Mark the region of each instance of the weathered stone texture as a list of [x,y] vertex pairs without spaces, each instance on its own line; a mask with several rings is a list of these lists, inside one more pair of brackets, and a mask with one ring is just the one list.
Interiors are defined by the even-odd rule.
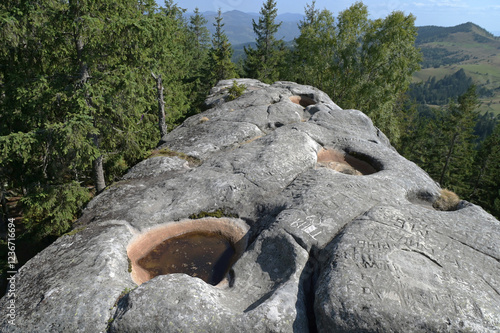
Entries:
[[[160,148],[166,148],[200,159],[200,164],[194,165],[178,157],[156,156],[137,164],[122,179],[91,201],[77,225],[86,229],[74,235],[62,237],[26,264],[16,276],[18,287],[16,326],[9,325],[4,315],[0,320],[1,331],[24,332],[176,332],[180,331],[233,332],[500,332],[500,223],[479,207],[463,201],[455,212],[434,211],[431,204],[439,197],[440,188],[423,170],[401,156],[365,114],[356,110],[343,110],[317,89],[288,82],[267,85],[255,80],[239,79],[239,83],[247,85],[246,94],[232,101],[225,101],[233,80],[221,81],[206,102],[210,109],[188,119],[162,139]],[[228,283],[214,286],[184,274],[158,276],[136,288],[128,270],[126,247],[135,236],[165,222],[187,219],[193,214],[218,210],[237,215],[249,225],[249,246],[230,271]],[[5,296],[0,302],[4,309],[8,301]],[[119,299],[121,291],[134,289]]]

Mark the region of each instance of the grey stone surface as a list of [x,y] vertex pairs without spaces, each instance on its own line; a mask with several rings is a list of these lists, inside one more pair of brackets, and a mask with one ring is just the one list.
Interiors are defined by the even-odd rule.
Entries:
[[304,295],[299,289],[301,274],[308,260],[308,253],[295,242],[292,236],[281,230],[263,231],[234,267],[234,284],[225,288],[217,288],[183,274],[172,274],[158,277],[143,284],[128,294],[128,296],[119,302],[111,327],[111,332],[207,331],[214,332],[290,332],[294,330],[301,332],[307,331],[308,323],[300,314],[305,313]]
[[[320,254],[321,270],[316,289],[315,310],[319,331],[371,331],[375,327],[384,332],[494,332],[500,330],[500,303],[498,291],[500,266],[498,249],[498,221],[491,223],[486,216],[471,223],[470,214],[479,213],[477,207],[470,206],[455,212],[434,212],[422,207],[411,207],[377,206],[348,224]],[[490,234],[492,228],[497,231]]]
[[[230,80],[223,80],[219,81],[217,85],[211,89],[210,93],[208,97],[205,101],[207,108],[211,108],[222,104],[227,101],[228,94],[228,90],[233,84],[235,80],[228,79]],[[240,85],[244,84],[247,92],[258,90],[262,88],[268,87],[269,85],[254,79],[236,79],[237,83]]]
[[[63,236],[25,265],[15,277],[18,285],[16,326],[9,325],[5,316],[0,319],[0,330],[18,332],[177,332],[181,331],[228,332],[493,332],[500,331],[500,223],[479,207],[463,201],[458,210],[450,212],[437,211],[431,208],[441,189],[425,172],[399,155],[387,139],[360,110],[343,110],[317,89],[288,82],[266,85],[255,80],[239,79],[238,83],[248,85],[245,94],[233,101],[224,102],[232,80],[222,81],[214,88],[207,102],[212,108],[188,119],[164,138],[159,148],[166,148],[199,158],[201,163],[195,166],[177,157],[152,157],[134,166],[124,177],[90,202],[76,225],[84,230],[70,236]],[[208,285],[200,279],[181,274],[159,276],[137,287],[129,274],[126,249],[135,236],[157,225],[186,219],[193,214],[220,210],[237,215],[249,225],[249,247],[230,270],[227,282],[217,286]],[[0,300],[3,310],[9,300],[5,297]]]

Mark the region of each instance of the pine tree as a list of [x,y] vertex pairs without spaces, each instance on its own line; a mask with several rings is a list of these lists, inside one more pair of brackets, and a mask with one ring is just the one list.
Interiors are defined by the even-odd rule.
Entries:
[[477,109],[478,104],[478,100],[476,92],[476,85],[471,85],[465,94],[459,96],[458,103],[451,102],[448,108],[448,112],[443,125],[446,134],[445,138],[446,142],[442,164],[441,173],[438,180],[441,185],[447,187],[451,188],[460,195],[464,196],[470,194],[470,190],[469,186],[473,171],[473,163],[475,154],[474,145],[475,138],[474,129],[479,113]]
[[415,162],[426,171],[434,179],[439,182],[442,187],[448,187],[464,198],[468,198],[472,190],[473,176],[475,168],[473,164],[476,153],[474,129],[478,115],[477,106],[477,98],[475,87],[471,86],[467,92],[459,97],[457,101],[451,100],[447,108],[437,109],[432,110],[430,115],[421,115],[416,122],[418,129],[413,136],[404,138],[404,142],[413,141],[408,145],[414,147],[411,152],[403,149],[404,155]]
[[195,7],[194,14],[190,19],[189,29],[193,37],[193,45],[195,49],[195,53],[194,58],[196,62],[202,63],[207,53],[210,46],[210,39],[209,32],[205,25],[209,22],[203,17],[198,8]]
[[96,191],[100,191],[146,153],[159,140],[153,129],[157,120],[156,114],[150,114],[157,102],[150,71],[162,72],[167,105],[171,108],[170,118],[179,118],[189,105],[187,85],[182,80],[188,74],[190,57],[186,24],[180,19],[178,7],[172,7],[168,10],[158,10],[154,1],[147,0],[140,3],[132,0],[100,2],[40,0],[2,3],[0,35],[7,37],[0,40],[0,108],[0,176],[9,189],[23,195],[25,221],[42,237],[51,234],[59,235],[67,229],[84,203],[89,199],[88,187],[94,175]]
[[193,104],[194,108],[200,108],[206,96],[207,91],[210,87],[204,78],[205,74],[204,71],[204,67],[207,63],[208,52],[210,47],[210,34],[206,26],[207,21],[199,11],[197,7],[190,19],[189,30],[191,35],[193,54],[193,63],[191,67],[192,87],[193,95]]
[[500,164],[500,124],[497,124],[494,130],[491,134],[481,145],[477,155],[474,172],[471,195],[470,194],[471,201],[480,205],[498,218],[500,218],[500,170],[498,167]]
[[244,70],[249,77],[257,79],[267,83],[271,83],[279,79],[280,71],[283,64],[285,52],[283,39],[277,40],[275,36],[282,23],[276,23],[277,12],[276,1],[272,0],[267,0],[263,5],[260,12],[261,15],[257,23],[252,19],[254,33],[256,34],[256,48],[248,47],[243,47],[246,55],[243,65]]
[[220,8],[214,24],[216,29],[212,39],[212,46],[209,50],[209,54],[206,69],[206,86],[211,87],[219,80],[230,79],[236,77],[236,67],[231,60],[233,50],[223,29],[224,25],[222,22],[223,18]]
[[193,69],[195,63],[196,51],[192,45],[192,39],[188,24],[183,15],[185,11],[170,0],[165,3],[166,7],[151,15],[150,19],[143,21],[142,29],[148,32],[147,39],[148,43],[144,46],[145,50],[143,55],[142,66],[147,68],[151,74],[148,78],[153,78],[153,82],[148,81],[155,90],[157,109],[157,117],[160,140],[166,134],[168,125],[173,125],[188,113],[192,103],[191,98],[194,87],[192,83]]

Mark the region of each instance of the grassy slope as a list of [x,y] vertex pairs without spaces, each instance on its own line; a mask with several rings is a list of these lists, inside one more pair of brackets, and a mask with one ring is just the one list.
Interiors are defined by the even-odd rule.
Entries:
[[471,23],[467,23],[459,26],[450,28],[428,27],[423,27],[423,32],[421,37],[417,41],[418,45],[421,49],[430,48],[442,48],[454,53],[455,57],[469,56],[469,59],[437,68],[426,68],[414,74],[414,82],[424,81],[433,76],[440,80],[446,75],[450,75],[463,68],[467,75],[471,77],[478,86],[484,86],[489,89],[495,90],[495,96],[481,100],[482,104],[480,108],[483,112],[489,111],[500,115],[500,39],[494,37],[483,29]]

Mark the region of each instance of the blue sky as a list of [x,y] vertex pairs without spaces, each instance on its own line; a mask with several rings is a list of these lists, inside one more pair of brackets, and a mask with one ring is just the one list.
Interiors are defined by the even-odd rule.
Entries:
[[[496,35],[500,34],[500,0],[412,0],[408,1],[394,0],[364,0],[363,4],[367,5],[372,18],[384,17],[392,11],[397,10],[413,14],[417,17],[416,26],[430,25],[452,26],[467,22],[473,22],[491,32],[497,32]],[[202,11],[215,11],[220,7],[222,11],[239,10],[245,12],[259,12],[264,0],[177,0],[177,4],[191,12],[197,7]],[[277,0],[279,14],[290,13],[303,13],[305,5],[313,0]],[[316,7],[321,9],[326,8],[335,14],[347,8],[356,1],[349,0],[316,0]]]

